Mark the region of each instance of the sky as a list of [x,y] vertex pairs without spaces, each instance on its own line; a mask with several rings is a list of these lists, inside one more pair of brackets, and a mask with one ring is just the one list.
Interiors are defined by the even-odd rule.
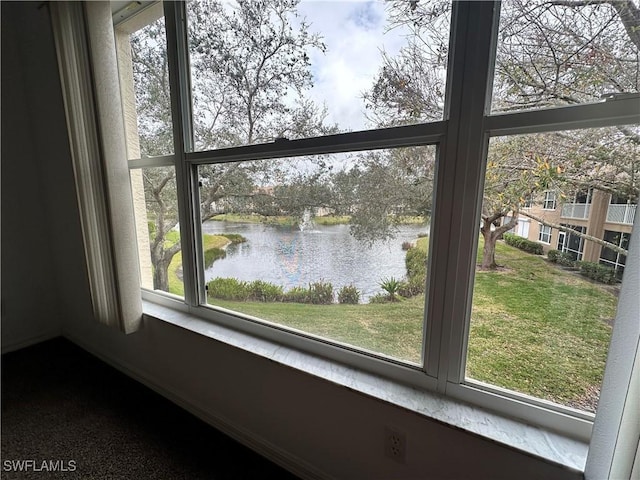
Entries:
[[394,56],[406,42],[402,32],[398,29],[385,33],[387,25],[384,1],[343,1],[304,0],[298,6],[299,13],[310,25],[310,32],[320,34],[327,48],[325,53],[314,49],[310,56],[314,85],[310,93],[311,98],[321,104],[325,103],[328,108],[327,124],[338,123],[341,130],[359,130],[367,127],[363,109],[362,93],[371,87],[382,64],[381,49]]

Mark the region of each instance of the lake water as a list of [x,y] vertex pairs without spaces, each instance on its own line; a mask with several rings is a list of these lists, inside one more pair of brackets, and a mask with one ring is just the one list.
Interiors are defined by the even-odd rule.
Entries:
[[322,226],[310,225],[303,229],[251,223],[235,223],[211,221],[203,223],[203,232],[211,234],[228,233],[238,233],[248,239],[246,243],[228,246],[226,259],[217,260],[205,273],[206,281],[219,277],[234,277],[240,280],[249,281],[258,279],[281,285],[287,290],[295,286],[307,286],[311,282],[322,281],[331,282],[336,293],[344,285],[354,284],[361,293],[361,299],[365,301],[371,296],[382,291],[379,284],[383,278],[394,277],[400,280],[406,276],[405,253],[400,246],[405,241],[415,242],[418,234],[428,232],[426,225],[402,225],[393,240],[375,242],[371,245],[356,240],[349,234],[349,225]]

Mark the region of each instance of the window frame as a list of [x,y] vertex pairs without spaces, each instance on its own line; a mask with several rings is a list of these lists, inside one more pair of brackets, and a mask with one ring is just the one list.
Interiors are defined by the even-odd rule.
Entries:
[[538,241],[545,244],[549,245],[551,244],[552,232],[553,231],[552,227],[539,223],[539,226]]
[[543,209],[546,210],[555,210],[557,206],[557,202],[556,193],[552,191],[545,191],[545,197],[543,203]]
[[[490,114],[493,75],[500,10],[500,1],[454,2],[452,8],[444,120],[407,126],[345,133],[327,136],[194,152],[185,7],[183,2],[164,1],[173,121],[174,154],[169,156],[130,160],[130,168],[174,165],[176,171],[185,291],[184,299],[161,292],[142,289],[142,298],[251,334],[386,376],[417,387],[431,390],[586,440],[590,437],[594,415],[466,378],[465,373],[478,235],[470,226],[479,224],[487,151],[490,137],[631,124],[640,120],[633,97],[612,98],[602,102],[505,113]],[[202,245],[198,193],[197,165],[211,163],[280,158],[317,153],[332,153],[416,145],[437,145],[432,230],[428,261],[422,353],[423,364],[419,367],[266,322],[206,304]]]

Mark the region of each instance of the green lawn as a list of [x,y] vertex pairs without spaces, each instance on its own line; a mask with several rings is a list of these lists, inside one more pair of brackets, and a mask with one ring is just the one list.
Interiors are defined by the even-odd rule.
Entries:
[[617,298],[607,287],[595,284],[547,262],[542,258],[499,243],[497,261],[507,269],[491,272],[477,271],[470,334],[467,373],[470,377],[504,387],[562,403],[580,401],[588,391],[600,387],[611,331],[608,323],[614,318]]
[[[168,272],[169,288],[169,292],[180,296],[184,296],[184,284],[179,273],[182,268],[182,261],[181,250],[173,258],[169,266]],[[205,251],[217,248],[223,248],[233,242],[224,236],[217,235],[203,234],[203,250]],[[172,231],[167,234],[166,237],[167,247],[179,240],[179,232]]]
[[[528,254],[499,242],[496,261],[507,268],[492,272],[478,272],[476,276],[470,333],[467,373],[469,377],[528,394],[570,405],[582,404],[587,391],[599,390],[611,329],[607,322],[615,316],[616,298],[606,287],[595,284],[547,262],[544,258]],[[396,303],[349,305],[317,305],[282,303],[240,302],[211,300],[217,305],[310,333],[411,362],[419,363],[424,299],[422,295]],[[427,238],[417,240],[418,248],[426,248]]]

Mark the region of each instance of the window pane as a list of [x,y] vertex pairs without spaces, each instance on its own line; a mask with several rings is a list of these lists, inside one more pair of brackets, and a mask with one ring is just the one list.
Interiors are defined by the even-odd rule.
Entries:
[[[638,20],[630,10],[634,3],[614,2],[550,2],[542,0],[503,0],[502,5],[492,104],[492,112],[537,108],[597,101],[604,95],[639,92],[638,86],[640,82]],[[628,23],[625,27],[622,20],[624,16]]]
[[175,171],[173,167],[159,167],[130,170],[138,239],[142,284],[144,288],[159,290],[184,297],[184,291],[178,219]]
[[127,136],[128,159],[133,159],[173,154],[173,140],[166,40],[164,17],[158,18],[150,15],[162,13],[161,5],[157,5],[140,15],[146,18],[134,18],[131,22],[141,23],[148,22],[131,34],[129,29],[137,27],[129,23],[116,29],[116,40],[118,48],[118,58],[121,86],[121,91]]
[[231,146],[269,142],[281,137],[292,139],[392,125],[409,124],[443,119],[443,109],[451,6],[449,1],[438,0],[415,2],[330,2],[277,0],[268,2],[226,2],[211,1],[189,2],[187,6],[195,139],[195,149],[199,151]]
[[[599,264],[602,252],[612,237],[606,235],[606,230],[631,231],[632,224],[615,226],[606,221],[612,191],[624,192],[637,202],[639,188],[638,127],[621,127],[492,138],[489,148],[482,214],[482,225],[478,258],[480,264],[475,276],[466,370],[468,378],[591,412],[595,412],[616,307],[619,282],[613,270]],[[517,224],[517,219],[528,219],[541,225],[518,237],[505,233]],[[543,208],[544,191],[556,192],[557,205],[553,211]],[[541,199],[527,210],[520,208],[529,194]],[[588,204],[576,202],[587,199],[578,191],[589,191]],[[499,222],[505,216],[512,221]]]
[[200,166],[204,251],[209,303],[298,330],[413,363],[421,362],[427,255],[433,181],[435,147],[410,147],[345,154],[321,155],[286,159]]

